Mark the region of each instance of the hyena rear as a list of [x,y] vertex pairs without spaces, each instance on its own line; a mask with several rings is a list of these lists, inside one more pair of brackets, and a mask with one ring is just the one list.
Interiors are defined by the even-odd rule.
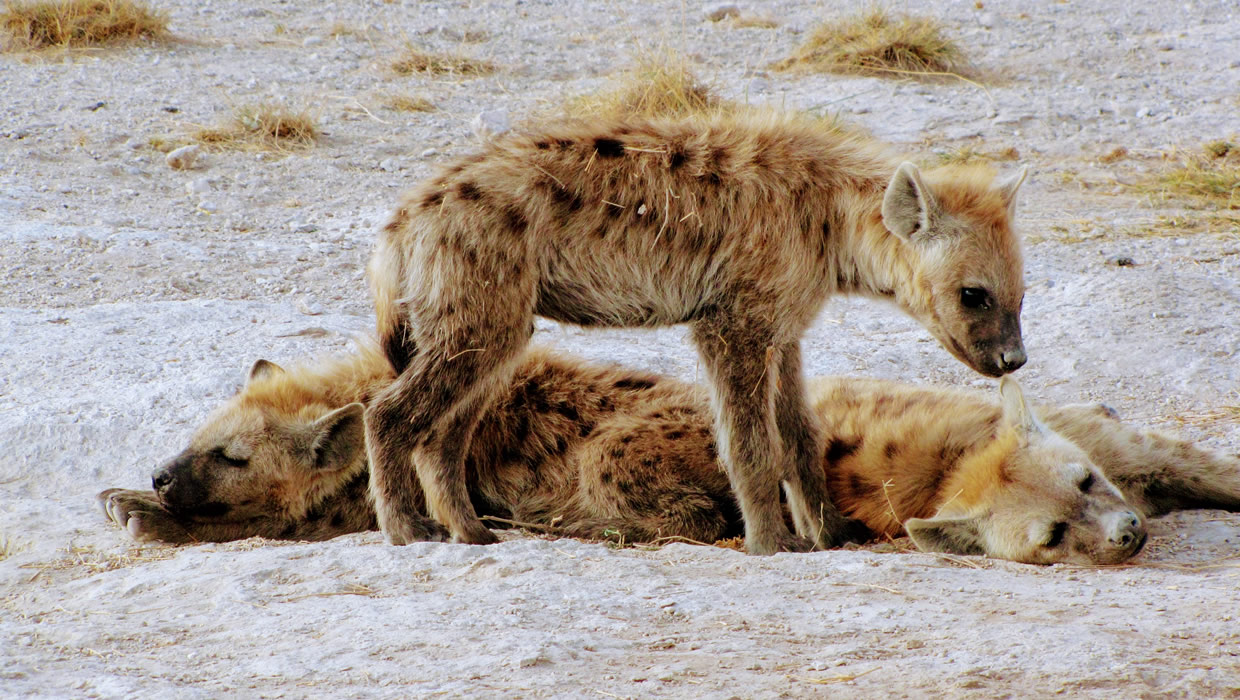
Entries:
[[[479,521],[466,494],[463,458],[473,427],[532,335],[534,315],[586,326],[630,327],[688,323],[708,376],[719,452],[745,518],[747,551],[759,554],[837,544],[846,525],[831,501],[817,459],[819,439],[805,400],[799,340],[830,293],[854,293],[891,300],[921,322],[949,351],[979,372],[996,377],[1025,363],[1019,320],[1023,289],[1021,250],[1009,224],[1021,175],[996,185],[989,171],[948,168],[923,175],[909,162],[896,167],[872,143],[801,117],[747,114],[668,121],[562,125],[541,133],[508,135],[413,190],[381,234],[369,270],[383,346],[400,377],[366,409],[366,431],[379,524],[392,544],[445,536],[439,524],[418,514],[412,494],[425,492],[430,515],[447,526],[454,541],[489,544],[496,537]],[[780,512],[779,484],[783,481],[798,537],[791,535]]]
[[[1146,535],[1141,517],[1198,506],[1240,510],[1240,461],[1150,432],[1133,430],[1097,407],[1029,408],[1014,383],[1005,386],[1000,404],[978,394],[852,378],[823,378],[810,383],[814,414],[826,438],[820,461],[842,513],[878,536],[896,537],[908,531],[920,549],[992,556],[1033,563],[1115,563],[1138,553]],[[466,459],[469,496],[478,512],[574,536],[642,542],[675,537],[707,542],[740,533],[741,524],[726,477],[716,463],[706,392],[666,377],[593,365],[533,350],[483,415]],[[241,392],[212,414],[185,451],[153,474],[154,492],[111,488],[99,495],[107,514],[137,539],[172,542],[225,541],[253,536],[311,541],[378,527],[368,488],[360,402],[394,379],[389,363],[375,348],[364,345],[358,353],[283,370],[261,361]]]

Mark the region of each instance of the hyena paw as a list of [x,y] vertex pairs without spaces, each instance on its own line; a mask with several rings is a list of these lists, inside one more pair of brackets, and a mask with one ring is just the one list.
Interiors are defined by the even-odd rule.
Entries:
[[487,545],[499,542],[498,538],[494,533],[479,522],[477,522],[475,527],[471,527],[461,534],[452,536],[452,542],[457,543],[480,545]]
[[194,541],[185,527],[163,508],[154,492],[123,489],[108,489],[98,495],[97,500],[109,520],[126,530],[131,537],[139,542],[160,541],[174,543],[182,543]]
[[419,516],[407,517],[389,515],[380,519],[380,525],[386,541],[393,545],[403,545],[419,541],[448,542],[451,537],[449,530],[435,520]]
[[814,542],[808,538],[786,532],[773,537],[773,544],[768,545],[760,542],[756,542],[752,539],[747,537],[746,542],[746,550],[749,554],[760,555],[768,555],[783,552],[803,553],[812,551],[816,548]]

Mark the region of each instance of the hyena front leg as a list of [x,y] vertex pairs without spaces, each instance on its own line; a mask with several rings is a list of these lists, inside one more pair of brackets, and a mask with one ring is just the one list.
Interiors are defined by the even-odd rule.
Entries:
[[777,435],[774,400],[776,372],[768,369],[767,349],[773,347],[774,332],[750,319],[711,319],[695,322],[691,333],[701,355],[710,382],[717,446],[744,518],[747,551],[752,554],[772,554],[779,551],[809,551],[814,545],[808,540],[792,535],[785,524],[779,500],[779,485],[783,472],[781,465],[782,450]]
[[828,497],[828,489],[822,465],[821,443],[817,420],[808,405],[801,365],[800,342],[796,341],[784,345],[780,350],[775,404],[777,424],[784,448],[786,470],[784,484],[790,511],[798,534],[808,538],[821,548],[836,546],[842,542],[847,522]]

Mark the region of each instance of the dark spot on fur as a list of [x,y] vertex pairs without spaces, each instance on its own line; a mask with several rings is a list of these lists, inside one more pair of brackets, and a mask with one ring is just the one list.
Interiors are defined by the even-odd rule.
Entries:
[[829,221],[824,221],[821,228],[824,237],[830,237],[831,233],[831,227]]
[[585,423],[581,425],[579,432],[580,437],[588,437],[593,431],[595,427],[595,423]]
[[655,387],[656,381],[634,377],[618,380],[614,384],[614,388],[625,390],[645,390]]
[[859,438],[851,441],[833,437],[827,441],[826,456],[826,461],[833,464],[853,454],[860,448],[863,441]]
[[624,211],[624,207],[604,203],[604,205],[606,216],[610,219],[615,219],[620,217]]
[[622,448],[615,448],[610,451],[610,456],[616,459],[621,459],[625,457],[625,450]]
[[431,208],[439,206],[443,200],[443,193],[440,191],[434,191],[425,195],[421,201],[421,206],[424,208]]
[[567,402],[561,402],[555,405],[555,411],[569,420],[575,422],[580,419],[580,415],[576,407]]
[[722,184],[722,180],[718,174],[712,172],[706,175],[706,179],[708,183],[714,186],[718,186]]
[[304,518],[308,521],[312,523],[322,519],[327,514],[317,507],[313,507],[306,511]]
[[634,486],[633,482],[627,481],[619,481],[617,485],[621,493],[625,495],[630,495],[634,490]]
[[641,464],[646,467],[651,468],[655,467],[660,463],[660,459],[654,456],[650,456],[642,459]]
[[[600,240],[604,240],[608,233],[609,229],[606,224],[600,224],[596,229],[594,233],[595,237]],[[614,209],[614,207],[607,206],[608,209]]]
[[604,471],[600,475],[600,479],[601,483],[606,484],[612,483],[613,476],[611,472]]
[[516,234],[520,234],[524,232],[528,226],[528,222],[523,212],[515,206],[508,206],[503,208],[501,214],[505,224],[511,233]]
[[635,437],[631,434],[625,434],[620,439],[621,444],[627,444],[631,442]]
[[597,138],[594,143],[594,147],[601,158],[616,158],[624,155],[624,147],[622,143],[616,139],[606,138]]
[[410,329],[409,320],[403,316],[397,318],[392,327],[383,334],[382,341],[382,346],[384,353],[396,374],[401,374],[409,365],[416,352],[416,347],[410,337]]
[[343,526],[344,522],[344,518],[342,514],[337,513],[332,516],[330,522],[331,528],[339,528]]
[[581,198],[576,194],[560,187],[557,187],[552,190],[552,199],[559,207],[561,211],[561,215],[565,217],[580,210],[583,205]]
[[952,466],[960,459],[964,451],[964,447],[960,445],[948,443],[943,445],[940,450],[939,455],[940,460],[946,468]]
[[598,409],[603,412],[610,412],[616,410],[612,401],[609,397],[604,396],[599,399],[598,405]]
[[297,534],[297,523],[293,522],[286,526],[281,532],[279,538],[284,539],[291,539]]
[[859,474],[849,474],[849,487],[854,497],[862,499],[872,494],[877,490],[877,486],[864,480]]
[[899,446],[895,441],[886,443],[884,450],[884,455],[889,460],[893,459],[899,451]]
[[482,198],[483,194],[478,188],[475,183],[466,181],[461,183],[457,186],[457,195],[462,199],[468,201],[476,201]]
[[712,441],[707,446],[707,454],[709,459],[713,462],[718,459],[718,454],[716,444]]
[[537,149],[542,150],[546,150],[550,148],[550,144],[546,141],[540,141],[535,144]]
[[676,170],[683,166],[688,158],[685,150],[681,147],[678,146],[673,148],[669,156],[669,169]]
[[562,436],[556,437],[556,442],[550,454],[553,456],[561,455],[565,453],[568,447],[567,440]]
[[685,432],[682,430],[672,430],[665,433],[665,437],[670,440],[679,440],[685,436]]
[[562,150],[567,150],[573,146],[573,141],[566,139],[557,139],[555,142],[558,147]]

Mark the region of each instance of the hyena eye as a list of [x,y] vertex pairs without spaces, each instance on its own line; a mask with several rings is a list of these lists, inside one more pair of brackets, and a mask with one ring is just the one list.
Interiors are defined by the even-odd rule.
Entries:
[[1065,522],[1057,522],[1051,529],[1048,537],[1042,546],[1048,548],[1056,548],[1062,543],[1069,525]]
[[1084,478],[1079,484],[1079,488],[1082,493],[1089,493],[1095,482],[1095,476],[1091,473]]
[[984,310],[989,308],[990,304],[989,299],[989,295],[985,289],[972,287],[965,287],[960,290],[960,302],[963,307],[970,309]]
[[248,460],[231,457],[225,453],[223,449],[215,450],[215,456],[222,461],[232,467],[239,468],[244,468],[248,467]]

